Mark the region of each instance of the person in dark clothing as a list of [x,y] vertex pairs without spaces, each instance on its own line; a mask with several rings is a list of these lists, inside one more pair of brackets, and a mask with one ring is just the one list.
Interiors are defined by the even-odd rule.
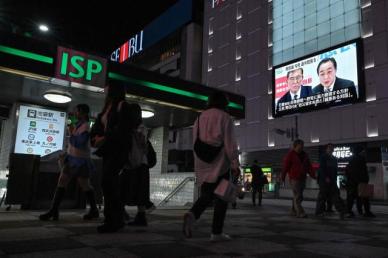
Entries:
[[334,212],[332,208],[333,206],[332,200],[331,199],[327,199],[326,201],[325,208],[325,212],[330,213]]
[[129,105],[125,100],[125,87],[120,85],[105,87],[106,98],[104,107],[101,113],[99,114],[91,132],[91,140],[92,146],[98,148],[95,154],[103,158],[102,188],[104,197],[104,213],[105,219],[103,224],[96,229],[100,233],[107,233],[116,232],[124,226],[123,218],[124,208],[120,198],[119,183],[119,173],[128,159],[128,151],[131,144],[130,131],[132,127],[131,122],[128,118],[129,114]]
[[[150,175],[149,168],[154,166],[156,162],[156,155],[151,143],[148,139],[146,129],[142,124],[141,107],[137,104],[130,104],[131,115],[129,119],[135,123],[131,133],[132,135],[132,146],[129,153],[129,160],[125,165],[121,175],[121,190],[122,200],[125,205],[136,206],[138,210],[134,220],[128,223],[129,226],[146,226],[148,225],[146,217],[146,213],[147,207],[152,207],[152,203],[150,200]],[[150,160],[149,155],[151,151],[155,157],[153,161]]]
[[337,182],[338,164],[337,159],[333,156],[333,152],[334,148],[332,144],[328,144],[326,147],[326,152],[320,159],[320,164],[319,171],[317,179],[319,186],[319,192],[317,200],[315,215],[319,216],[323,216],[324,214],[326,203],[330,200],[331,203],[334,203],[336,209],[339,213],[342,220],[344,218],[345,210],[345,206],[343,201],[340,196],[339,190],[336,183]]
[[256,206],[256,195],[258,192],[258,198],[259,196],[258,202],[259,200],[258,205],[261,206],[262,202],[262,195],[264,183],[264,175],[262,171],[262,168],[258,165],[258,161],[256,160],[254,160],[252,167],[251,165],[252,183],[252,202],[253,206]]
[[90,183],[90,173],[95,170],[90,157],[90,150],[89,139],[90,135],[89,130],[89,106],[85,104],[80,104],[76,106],[75,116],[78,121],[75,126],[71,123],[68,127],[69,140],[66,154],[60,158],[61,167],[61,171],[57,186],[52,203],[51,209],[47,212],[39,216],[39,219],[45,221],[51,219],[58,220],[59,216],[59,207],[64,195],[66,187],[72,177],[76,177],[81,188],[85,193],[87,199],[90,205],[90,209],[88,213],[83,216],[83,220],[90,220],[99,217],[99,212],[96,204],[94,191]]
[[363,215],[365,217],[376,217],[370,210],[370,206],[369,197],[359,196],[359,188],[360,184],[366,184],[369,182],[369,178],[367,166],[365,157],[363,156],[364,150],[362,146],[356,146],[354,155],[350,161],[348,165],[346,170],[347,182],[347,202],[348,216],[346,217],[352,218],[355,216],[352,210],[354,202],[355,201],[359,200],[357,207],[358,210],[362,212],[361,204],[363,206],[365,211]]

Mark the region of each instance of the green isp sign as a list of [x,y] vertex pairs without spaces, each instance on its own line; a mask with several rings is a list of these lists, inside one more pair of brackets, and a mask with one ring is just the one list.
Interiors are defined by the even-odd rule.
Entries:
[[56,78],[89,85],[104,87],[106,78],[106,71],[107,63],[106,59],[100,57],[87,54],[83,52],[78,51],[71,49],[60,47],[58,47],[57,51],[56,74],[55,72]]

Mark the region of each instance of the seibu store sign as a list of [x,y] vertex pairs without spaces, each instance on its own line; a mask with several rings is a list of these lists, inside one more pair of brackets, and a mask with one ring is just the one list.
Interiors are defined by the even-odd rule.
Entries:
[[139,53],[143,50],[143,29],[142,31],[131,38],[127,41],[120,47],[115,50],[111,55],[111,61],[123,63],[124,62],[128,59],[135,55]]

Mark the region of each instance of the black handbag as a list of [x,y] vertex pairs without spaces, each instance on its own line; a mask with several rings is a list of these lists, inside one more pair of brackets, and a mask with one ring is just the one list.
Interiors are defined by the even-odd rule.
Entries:
[[218,155],[223,147],[223,143],[219,146],[214,146],[206,143],[201,140],[199,136],[199,126],[200,116],[198,117],[197,130],[197,136],[196,140],[194,144],[194,151],[197,157],[203,161],[207,163],[211,163]]

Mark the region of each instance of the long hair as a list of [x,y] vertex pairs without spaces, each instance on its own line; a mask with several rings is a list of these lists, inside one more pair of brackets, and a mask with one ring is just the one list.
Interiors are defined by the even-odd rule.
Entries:
[[129,105],[129,120],[131,124],[131,128],[133,129],[137,129],[142,123],[142,118],[141,109],[140,105],[136,103],[133,103]]
[[86,119],[86,121],[89,121],[89,115],[90,109],[88,105],[86,104],[78,104],[76,107],[77,111],[81,113]]
[[215,92],[210,96],[208,100],[208,104],[207,108],[209,109],[212,108],[216,108],[225,111],[229,103],[228,97],[226,93],[216,91],[218,92]]
[[107,85],[108,90],[108,94],[106,95],[104,107],[102,111],[102,114],[104,114],[107,108],[111,105],[111,110],[115,110],[120,102],[125,100],[125,95],[126,91],[125,90],[125,86],[120,84],[112,86],[110,83],[109,85]]

